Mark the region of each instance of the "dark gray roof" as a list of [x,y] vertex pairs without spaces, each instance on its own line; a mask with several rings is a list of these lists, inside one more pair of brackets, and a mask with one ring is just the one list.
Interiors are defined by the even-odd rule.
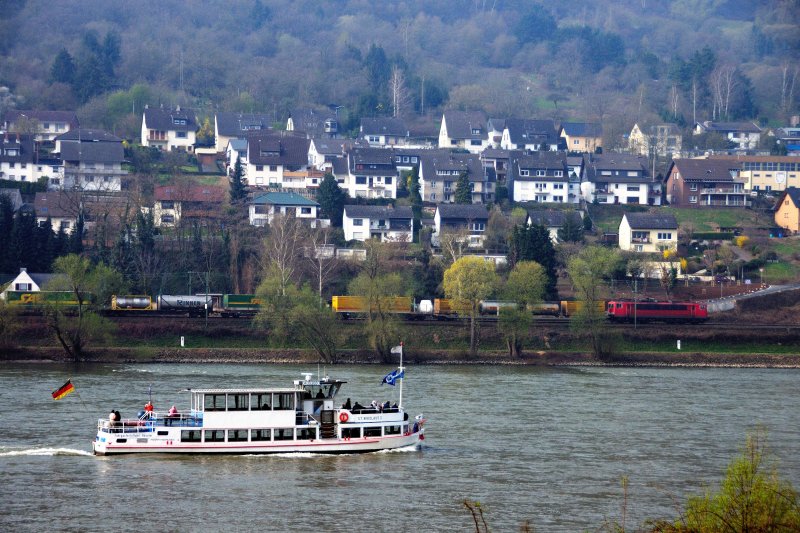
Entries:
[[[784,194],[779,200],[776,204],[776,210],[781,206],[784,196],[789,196],[793,203],[796,208],[800,208],[800,189],[793,187],[789,187],[785,189]],[[0,192],[2,192],[1,188]]]
[[92,141],[97,142],[110,142],[121,143],[122,139],[108,132],[97,129],[80,128],[78,129],[73,129],[55,138],[56,141],[75,141],[88,142]]
[[[603,154],[588,154],[584,157],[586,178],[592,182],[602,181],[627,182],[641,182],[650,180],[646,158],[642,156],[610,152]],[[602,175],[603,171],[609,171],[612,175]],[[629,176],[628,172],[636,172],[637,176]]]
[[217,132],[222,136],[231,137],[240,136],[247,132],[254,131],[261,131],[271,129],[271,116],[267,114],[247,113],[220,112],[215,115]]
[[487,159],[508,159],[513,151],[499,148],[488,147],[481,152],[482,158]]
[[341,157],[344,155],[345,149],[355,145],[355,141],[346,139],[335,139],[315,138],[313,141],[316,151],[320,154]]
[[483,140],[487,134],[486,123],[486,116],[481,112],[469,112],[453,110],[444,111],[443,118],[446,125],[448,137],[452,139],[478,139]]
[[458,220],[469,221],[488,220],[489,214],[484,205],[480,204],[439,204],[437,208],[441,220]]
[[[182,108],[170,109],[146,107],[144,111],[145,122],[148,128],[164,131],[193,131],[197,130],[197,122],[194,110]],[[185,124],[176,124],[176,122],[185,122]]]
[[392,150],[381,148],[372,148],[358,147],[351,149],[348,153],[349,170],[351,174],[384,176],[388,174],[395,175],[397,172],[394,161],[394,154]]
[[513,160],[516,168],[546,170],[551,174],[555,170],[563,170],[566,174],[567,166],[567,160],[565,152],[542,152],[540,151],[529,154],[516,157]]
[[[738,171],[742,166],[741,162],[734,160],[706,159],[674,159],[671,165],[677,168],[681,176],[684,181],[724,181],[729,182],[734,180],[732,173]],[[672,167],[670,167],[670,171],[667,175],[671,174]]]
[[5,114],[5,119],[9,124],[17,122],[21,116],[36,120],[40,122],[64,122],[76,128],[79,123],[76,113],[72,111],[31,110],[10,110]]
[[506,123],[506,119],[490,118],[487,122],[487,130],[490,130],[502,132],[505,128]]
[[410,220],[413,216],[411,207],[372,206],[366,205],[345,205],[344,210],[345,214],[350,218],[356,217],[374,219],[378,218],[382,219],[397,220],[397,219]]
[[348,166],[348,160],[344,158],[334,158],[331,162],[333,175],[337,177],[343,178],[348,175],[349,171]]
[[588,137],[599,137],[603,135],[602,125],[598,123],[574,122],[565,122],[561,124],[561,130],[569,136]]
[[248,135],[248,160],[250,164],[261,165],[272,165],[295,166],[303,167],[308,165],[308,150],[311,141],[303,137],[282,132],[280,133],[256,134]]
[[674,215],[670,214],[631,213],[626,213],[623,217],[626,218],[631,229],[652,230],[662,229],[667,230],[674,230],[678,229],[678,224]]
[[508,130],[510,142],[514,144],[553,144],[557,143],[557,135],[554,123],[551,119],[521,119],[511,118],[506,121],[506,129]]
[[721,133],[736,132],[757,133],[761,132],[761,128],[760,128],[752,122],[719,122],[707,121],[702,123],[702,127],[708,131]]
[[323,136],[325,133],[325,122],[329,120],[337,121],[335,114],[327,110],[322,111],[310,108],[296,108],[291,111],[290,116],[292,120],[294,131],[303,132],[309,137],[314,138]]
[[380,135],[398,137],[408,137],[409,133],[408,129],[403,121],[397,118],[387,117],[380,117],[376,118],[361,118],[360,131],[362,135]]
[[565,212],[561,211],[545,210],[533,210],[527,212],[531,220],[531,224],[536,225],[542,225],[549,228],[563,226],[566,219]]
[[60,156],[63,161],[86,162],[121,163],[124,159],[124,150],[121,143],[101,142],[72,142],[62,143]]
[[[34,161],[34,141],[33,136],[29,134],[5,133],[0,139],[0,161],[5,162],[14,163],[18,162],[23,163],[30,163]],[[16,155],[10,155],[10,152],[16,152]]]
[[455,180],[461,172],[467,171],[469,180],[475,182],[483,182],[486,178],[486,172],[478,154],[455,153],[445,150],[428,150],[430,151],[420,152],[420,158],[422,169],[422,175],[426,180],[437,179],[437,172],[442,171],[457,172],[451,179]]

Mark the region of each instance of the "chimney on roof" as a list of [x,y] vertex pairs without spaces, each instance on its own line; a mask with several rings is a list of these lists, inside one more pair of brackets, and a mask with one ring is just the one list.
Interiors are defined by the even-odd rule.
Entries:
[[27,272],[27,268],[23,267],[20,268],[20,273],[25,273]]
[[181,109],[179,104],[178,106],[177,104],[176,108],[176,112],[180,112]]

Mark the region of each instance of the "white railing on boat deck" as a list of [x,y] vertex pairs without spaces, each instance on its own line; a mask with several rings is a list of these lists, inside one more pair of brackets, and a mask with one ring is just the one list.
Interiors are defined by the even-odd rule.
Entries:
[[156,412],[151,415],[146,415],[139,419],[125,419],[113,422],[108,419],[98,419],[98,431],[103,431],[114,433],[151,432],[157,426],[161,427],[165,426],[186,427],[203,427],[202,417],[191,415],[180,414],[172,415],[163,415]]

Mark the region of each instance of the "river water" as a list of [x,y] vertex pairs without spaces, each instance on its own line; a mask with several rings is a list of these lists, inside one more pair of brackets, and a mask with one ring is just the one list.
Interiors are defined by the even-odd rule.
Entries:
[[[214,365],[3,365],[0,372],[0,528],[5,531],[81,530],[156,531],[471,531],[471,520],[462,500],[480,501],[492,531],[516,531],[526,519],[539,531],[594,531],[607,519],[621,519],[622,476],[629,478],[627,524],[639,525],[645,518],[675,517],[675,503],[722,479],[727,463],[741,450],[747,432],[763,426],[783,477],[800,487],[800,369],[556,368],[476,366],[413,366],[407,369],[402,401],[415,414],[423,411],[428,421],[423,449],[344,456],[122,456],[103,458],[90,455],[96,420],[116,408],[126,417],[135,415],[147,399],[150,385],[156,409],[187,408],[188,396],[179,390],[188,387],[284,386],[312,368],[288,365]],[[348,381],[341,395],[360,401],[397,399],[398,389],[378,385],[388,366],[339,366],[330,375]],[[71,377],[77,392],[56,403],[49,394]]]

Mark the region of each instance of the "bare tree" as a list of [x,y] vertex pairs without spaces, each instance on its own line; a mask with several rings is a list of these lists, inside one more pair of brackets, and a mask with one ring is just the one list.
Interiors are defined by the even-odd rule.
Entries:
[[448,267],[464,255],[469,242],[469,231],[466,228],[458,230],[442,230],[439,240],[439,245],[441,249],[445,266]]
[[300,248],[304,233],[302,223],[293,216],[288,215],[275,215],[269,223],[269,235],[264,241],[264,261],[266,269],[275,279],[280,296],[285,297],[287,288],[292,281],[298,266]]
[[410,104],[410,97],[406,86],[404,73],[400,67],[394,65],[389,83],[389,88],[392,99],[393,115],[395,118],[403,116]]
[[669,96],[669,104],[671,111],[673,117],[677,117],[678,113],[679,96],[679,92],[677,87],[674,83],[670,89]]
[[793,107],[795,82],[800,71],[800,67],[795,65],[791,71],[789,63],[785,63],[782,67],[781,100],[781,110],[786,117],[788,115]]
[[338,264],[335,253],[335,246],[331,243],[332,239],[332,232],[330,227],[320,228],[310,233],[308,240],[308,245],[305,251],[305,258],[310,264],[314,271],[314,275],[317,281],[317,290],[320,300],[322,299],[323,291],[325,285],[330,276],[336,271]]

